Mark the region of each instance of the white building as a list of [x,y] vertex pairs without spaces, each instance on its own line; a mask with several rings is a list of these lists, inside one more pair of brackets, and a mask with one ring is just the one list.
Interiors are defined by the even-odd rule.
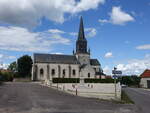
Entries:
[[78,38],[76,42],[76,49],[75,53],[73,50],[73,55],[67,55],[49,54],[40,54],[36,53],[33,55],[33,59],[32,76],[32,80],[52,80],[52,78],[97,78],[97,76],[99,76],[104,75],[99,62],[97,59],[91,59],[90,56],[90,48],[87,52],[87,41],[84,34],[84,29],[82,17],[81,17],[80,21],[80,25],[79,29]]
[[150,70],[147,69],[140,75],[141,79],[140,83],[141,87],[146,88],[150,88]]

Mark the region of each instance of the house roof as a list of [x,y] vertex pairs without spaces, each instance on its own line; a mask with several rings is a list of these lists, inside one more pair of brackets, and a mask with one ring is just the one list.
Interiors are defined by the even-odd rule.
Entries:
[[90,59],[90,64],[94,66],[99,66],[100,64],[98,60],[96,59]]
[[65,55],[51,54],[43,54],[35,53],[34,56],[34,62],[37,63],[56,63],[71,64],[79,64],[79,63],[74,55]]
[[150,78],[150,70],[148,69],[147,69],[139,76],[142,78]]

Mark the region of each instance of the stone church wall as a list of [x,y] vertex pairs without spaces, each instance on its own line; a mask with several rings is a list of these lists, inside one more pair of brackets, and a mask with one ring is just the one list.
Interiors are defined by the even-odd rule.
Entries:
[[[43,63],[38,63],[34,65],[38,66],[37,67],[37,76],[36,74],[37,78],[35,79],[40,80],[45,80],[59,77],[62,78],[78,78],[79,76],[79,65],[77,64],[59,64]],[[42,72],[41,70],[43,70],[43,74]],[[75,70],[74,72],[72,71]]]

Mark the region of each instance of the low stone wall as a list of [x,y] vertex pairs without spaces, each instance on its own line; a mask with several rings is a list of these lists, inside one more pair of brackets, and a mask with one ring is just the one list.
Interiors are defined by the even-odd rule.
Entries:
[[117,83],[116,86],[116,94],[115,91],[115,84],[111,83],[89,83],[79,84],[73,83],[75,84],[65,83],[51,84],[47,83],[47,85],[57,89],[60,90],[64,91],[71,94],[85,97],[94,98],[104,99],[111,100],[109,99],[120,100],[121,98],[121,88],[120,83]]

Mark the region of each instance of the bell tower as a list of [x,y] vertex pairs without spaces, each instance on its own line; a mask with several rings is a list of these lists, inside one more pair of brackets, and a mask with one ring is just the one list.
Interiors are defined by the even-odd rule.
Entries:
[[89,64],[90,62],[90,54],[87,50],[87,41],[85,37],[84,30],[83,19],[81,15],[80,22],[78,36],[78,38],[76,42],[76,56],[79,61],[81,65],[84,64]]

